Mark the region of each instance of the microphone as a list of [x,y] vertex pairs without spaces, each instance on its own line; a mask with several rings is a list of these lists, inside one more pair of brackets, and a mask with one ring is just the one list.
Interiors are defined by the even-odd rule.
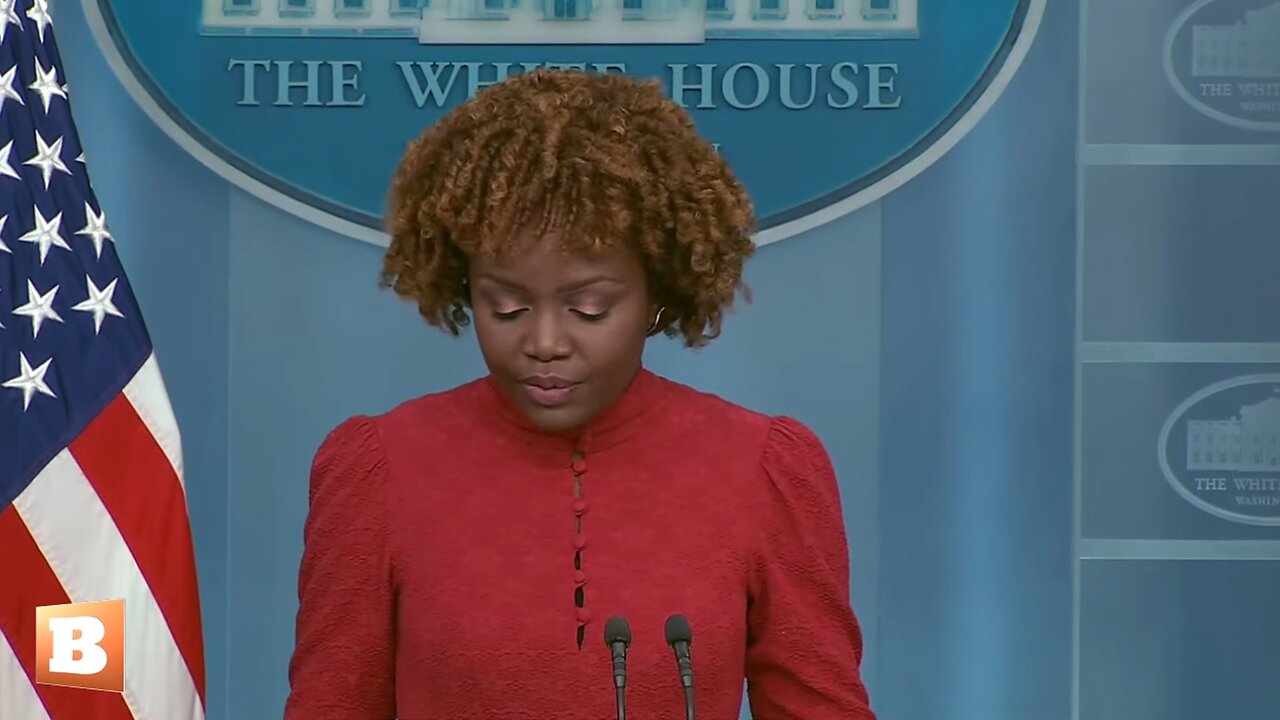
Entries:
[[617,720],[625,720],[626,653],[632,639],[631,629],[626,619],[620,616],[613,616],[606,621],[604,628],[604,640],[611,653],[613,670],[613,678],[616,692]]
[[690,649],[692,642],[692,630],[688,620],[682,615],[676,614],[668,617],[665,627],[666,642],[672,647],[677,663],[682,685],[684,689],[687,720],[694,720],[693,677]]

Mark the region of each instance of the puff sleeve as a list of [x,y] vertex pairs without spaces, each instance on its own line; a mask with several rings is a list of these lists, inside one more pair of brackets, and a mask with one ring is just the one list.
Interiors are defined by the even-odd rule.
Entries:
[[395,605],[388,538],[387,463],[371,419],[357,416],[341,424],[326,437],[317,452],[311,469],[309,509],[304,528],[304,548],[298,579],[299,607],[296,619],[295,649],[289,666],[290,691],[284,713],[285,720],[392,720],[396,715],[395,684]]
[[761,461],[767,494],[760,543],[749,583],[748,636],[746,675],[752,716],[757,720],[874,720],[861,675],[862,639],[860,626],[850,605],[848,548],[837,483],[830,459],[819,439],[805,426],[790,418],[775,418],[770,429]]

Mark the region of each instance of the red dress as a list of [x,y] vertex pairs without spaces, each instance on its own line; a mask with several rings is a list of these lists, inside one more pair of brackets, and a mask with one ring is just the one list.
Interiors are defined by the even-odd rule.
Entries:
[[663,637],[667,616],[681,612],[691,621],[696,709],[700,720],[737,720],[746,680],[755,720],[872,720],[860,672],[863,639],[850,603],[846,537],[833,468],[819,439],[795,420],[763,416],[641,370],[620,400],[576,437],[538,433],[488,378],[412,400],[381,416],[350,418],[326,437],[315,458],[299,583],[300,603],[285,720],[606,720],[616,717],[611,658],[603,639],[603,623],[615,613],[629,620],[634,638],[628,656],[627,715],[640,720],[684,720],[684,697],[674,656]]

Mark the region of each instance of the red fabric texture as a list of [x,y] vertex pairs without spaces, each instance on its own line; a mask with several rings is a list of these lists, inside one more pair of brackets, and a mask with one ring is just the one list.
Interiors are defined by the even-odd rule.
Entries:
[[300,603],[285,720],[600,720],[616,717],[610,655],[602,637],[605,621],[615,613],[628,619],[634,636],[628,655],[627,715],[642,720],[684,720],[684,697],[673,653],[664,640],[665,618],[679,612],[690,620],[697,715],[702,720],[737,720],[746,683],[755,720],[873,720],[860,674],[862,635],[850,603],[848,549],[836,480],[825,448],[810,430],[792,418],[763,416],[641,369],[621,399],[580,433],[553,436],[535,431],[488,378],[407,402],[383,415],[349,418],[326,437],[315,457],[299,584]]

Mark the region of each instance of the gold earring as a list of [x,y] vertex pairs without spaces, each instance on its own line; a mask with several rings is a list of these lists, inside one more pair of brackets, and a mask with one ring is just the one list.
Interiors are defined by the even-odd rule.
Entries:
[[659,310],[651,326],[646,333],[648,337],[654,335],[658,332],[659,325],[663,314],[665,310],[665,305],[659,309]]

